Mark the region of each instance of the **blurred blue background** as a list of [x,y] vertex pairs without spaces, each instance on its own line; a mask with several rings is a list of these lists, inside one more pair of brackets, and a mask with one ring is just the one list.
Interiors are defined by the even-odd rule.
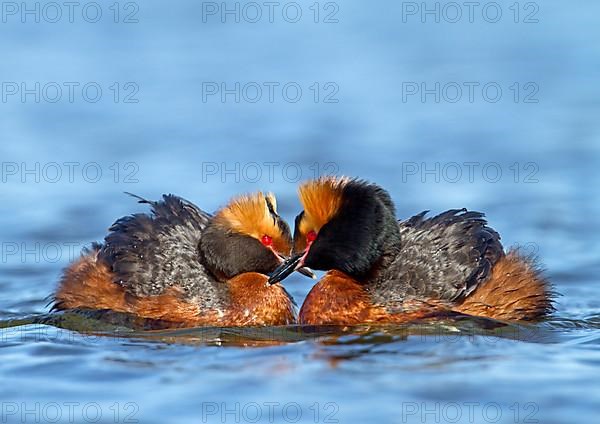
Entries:
[[[531,402],[538,408],[533,417],[549,423],[577,418],[587,422],[597,415],[599,349],[599,251],[600,83],[599,5],[592,2],[482,2],[472,7],[453,2],[274,2],[272,8],[261,2],[91,2],[87,3],[1,2],[0,40],[2,96],[0,106],[1,214],[0,320],[46,312],[44,297],[51,293],[62,268],[89,242],[101,239],[115,218],[144,209],[121,192],[130,191],[153,199],[172,191],[212,212],[239,192],[267,190],[277,193],[280,212],[291,221],[300,208],[295,194],[298,181],[332,173],[361,177],[379,183],[393,194],[400,219],[427,209],[436,212],[459,206],[485,212],[507,246],[523,246],[539,255],[561,294],[552,344],[505,341],[481,346],[478,338],[443,343],[410,339],[381,345],[364,342],[331,348],[312,341],[263,349],[196,347],[110,340],[80,340],[75,332],[67,342],[23,337],[44,328],[35,325],[5,328],[0,351],[1,400],[24,402],[133,402],[140,408],[134,418],[201,420],[199,404],[206,400],[224,402],[298,401],[304,409],[303,422],[312,420],[307,408],[315,402],[333,402],[339,408],[335,419],[379,420],[392,416],[403,422],[422,422],[422,415],[399,416],[405,401],[430,406],[438,402],[498,402],[504,415],[497,422],[517,422],[509,406]],[[311,286],[298,277],[287,285],[300,305]]]

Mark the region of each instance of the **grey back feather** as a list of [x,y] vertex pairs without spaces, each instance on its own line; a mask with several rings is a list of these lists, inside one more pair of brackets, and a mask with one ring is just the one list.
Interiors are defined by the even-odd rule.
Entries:
[[111,227],[99,254],[99,258],[108,264],[115,276],[115,282],[121,285],[130,293],[140,296],[159,295],[172,286],[180,287],[188,297],[194,298],[202,307],[219,307],[226,289],[210,273],[199,260],[198,247],[203,232],[212,217],[209,213],[203,211],[190,202],[173,195],[163,195],[162,200],[154,202],[135,196],[142,203],[149,203],[152,208],[152,214],[135,214],[117,220]]
[[375,302],[393,308],[401,304],[405,299],[414,298],[424,299],[433,298],[453,302],[458,301],[467,296],[489,277],[493,266],[504,254],[499,234],[487,225],[484,214],[464,209],[453,209],[431,218],[425,218],[427,210],[405,221],[400,221],[401,247],[400,251],[375,281],[370,285],[369,289]]

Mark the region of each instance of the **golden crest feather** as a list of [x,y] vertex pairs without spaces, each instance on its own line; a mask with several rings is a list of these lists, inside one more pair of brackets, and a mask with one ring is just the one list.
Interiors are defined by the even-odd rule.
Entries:
[[343,186],[350,180],[345,177],[321,177],[321,178],[303,183],[299,189],[299,197],[304,209],[304,217],[300,223],[300,232],[304,234],[311,230],[318,232],[322,226],[331,220],[339,210],[341,206]]
[[225,227],[236,232],[253,237],[260,241],[263,236],[267,235],[273,239],[273,247],[278,251],[284,253],[288,253],[291,248],[291,240],[282,231],[274,215],[277,215],[277,206],[276,199],[273,193],[265,193],[259,192],[239,196],[233,199],[224,207],[216,213],[215,219]]

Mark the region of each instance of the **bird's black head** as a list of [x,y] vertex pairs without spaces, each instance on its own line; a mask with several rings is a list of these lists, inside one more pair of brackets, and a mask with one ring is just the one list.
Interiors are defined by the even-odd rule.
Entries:
[[256,194],[238,197],[216,213],[202,235],[199,247],[202,261],[216,277],[222,280],[227,280],[239,274],[247,272],[256,272],[266,274],[272,271],[289,256],[292,245],[292,239],[289,227],[277,214],[275,197],[271,194],[256,193]]
[[307,182],[300,187],[299,196],[305,210],[296,217],[293,255],[288,263],[281,265],[272,275],[270,282],[277,282],[284,278],[296,267],[305,266],[320,270],[339,270],[359,280],[367,274],[387,250],[399,245],[400,239],[398,226],[395,216],[395,207],[388,193],[377,185],[361,180],[329,177]]

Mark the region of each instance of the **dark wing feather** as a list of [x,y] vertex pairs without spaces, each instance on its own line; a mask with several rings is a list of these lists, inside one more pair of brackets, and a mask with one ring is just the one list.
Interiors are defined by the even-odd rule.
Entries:
[[399,222],[402,244],[399,254],[386,269],[383,275],[371,290],[377,302],[386,305],[397,305],[410,298],[430,298],[455,302],[467,296],[489,277],[492,267],[504,254],[499,234],[487,225],[484,214],[464,209],[453,209],[431,218],[424,218],[428,211],[423,212],[405,221]]
[[173,195],[163,195],[162,201],[151,201],[135,196],[142,203],[149,203],[152,208],[152,215],[144,214],[136,214],[119,219],[110,228],[104,244],[99,254],[99,258],[108,264],[115,276],[115,282],[121,285],[129,292],[139,296],[158,295],[171,286],[181,287],[187,296],[196,298],[201,305],[215,305],[221,297],[220,286],[202,264],[199,260],[198,246],[202,233],[212,216],[200,209],[190,202]]

